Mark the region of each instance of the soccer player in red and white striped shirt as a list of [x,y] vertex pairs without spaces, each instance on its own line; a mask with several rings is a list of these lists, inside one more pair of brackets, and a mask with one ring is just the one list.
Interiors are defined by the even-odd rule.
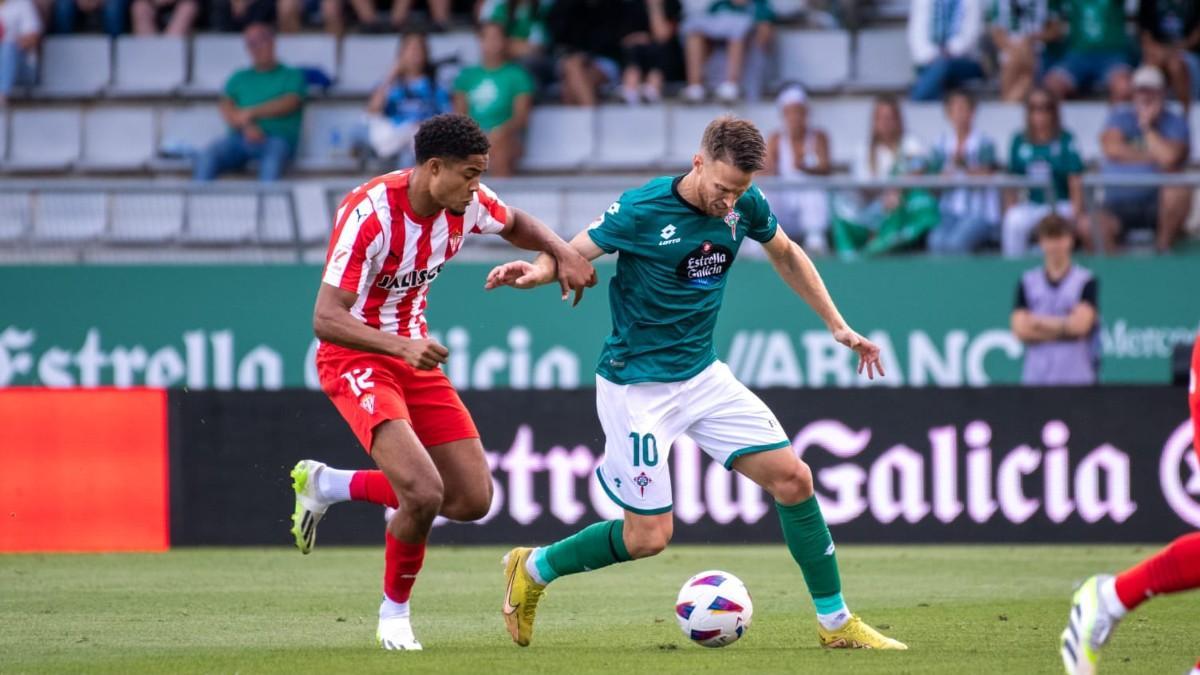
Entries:
[[350,500],[368,501],[398,509],[387,525],[384,588],[377,638],[386,649],[421,649],[410,627],[408,599],[424,557],[426,538],[437,515],[460,521],[474,521],[486,515],[492,499],[492,480],[478,433],[470,415],[440,367],[450,352],[428,336],[425,313],[430,285],[471,236],[497,234],[521,249],[542,251],[554,257],[564,300],[573,289],[577,302],[584,288],[595,284],[595,272],[590,263],[531,215],[506,205],[479,180],[487,168],[489,140],[476,123],[463,115],[441,115],[423,122],[414,139],[417,167],[376,177],[351,191],[339,205],[314,314],[314,332],[321,342],[316,359],[322,387],[380,469],[373,471],[340,471],[313,460],[300,461],[291,473],[296,494],[292,533],[301,552],[309,553],[315,542],[316,526],[330,504]]
[[[1096,575],[1086,580],[1074,596],[1068,624],[1060,639],[1060,648],[1067,675],[1095,675],[1100,651],[1126,614],[1154,596],[1200,589],[1200,531],[1177,538],[1164,548],[1117,575]],[[1200,333],[1194,343],[1190,372],[1188,400],[1193,430],[1193,445],[1200,460]],[[1199,660],[1188,675],[1200,675]]]

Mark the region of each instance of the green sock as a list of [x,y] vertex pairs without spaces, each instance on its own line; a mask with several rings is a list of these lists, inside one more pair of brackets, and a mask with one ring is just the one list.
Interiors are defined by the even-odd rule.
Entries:
[[543,581],[548,583],[558,577],[597,569],[632,559],[623,542],[623,520],[614,520],[592,524],[573,535],[548,546],[539,548],[534,552],[533,561]]
[[815,496],[792,506],[776,503],[785,540],[790,552],[800,567],[810,594],[820,611],[823,599],[836,597],[840,601],[841,586],[836,555],[832,538]]

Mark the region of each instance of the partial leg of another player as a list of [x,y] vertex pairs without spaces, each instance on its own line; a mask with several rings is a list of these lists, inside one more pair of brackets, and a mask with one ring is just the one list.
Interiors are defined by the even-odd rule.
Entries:
[[841,592],[841,583],[834,543],[814,494],[811,470],[789,447],[741,455],[732,461],[732,468],[761,486],[774,497],[785,540],[792,556],[800,567],[817,612],[820,644],[829,648],[866,648],[904,650],[907,646],[878,632],[849,611]]
[[531,640],[537,606],[546,586],[559,577],[595,570],[621,562],[653,556],[665,549],[673,534],[673,514],[669,512],[647,515],[626,511],[624,519],[595,523],[568,537],[548,546],[536,548],[517,547],[504,557],[505,575],[507,585],[502,609],[506,625],[513,639],[518,645],[527,646]]
[[1096,575],[1086,580],[1074,595],[1067,625],[1061,636],[1061,652],[1066,672],[1072,675],[1095,673],[1100,650],[1109,639],[1123,617],[1153,596],[1173,593],[1200,588],[1200,532],[1179,537],[1159,552],[1117,575]]

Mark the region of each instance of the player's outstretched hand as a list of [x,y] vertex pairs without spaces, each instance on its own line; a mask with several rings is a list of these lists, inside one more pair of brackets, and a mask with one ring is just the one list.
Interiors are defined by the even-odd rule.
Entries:
[[858,354],[860,359],[857,371],[860,375],[866,370],[868,378],[873,380],[876,372],[882,377],[885,375],[883,365],[880,359],[880,349],[877,345],[851,329],[846,328],[834,331],[833,335],[838,342],[852,349]]
[[401,344],[399,356],[410,365],[421,370],[430,370],[447,361],[449,353],[448,349],[433,339],[404,339]]
[[490,290],[504,286],[510,286],[521,289],[530,289],[547,281],[543,276],[543,270],[536,265],[526,261],[514,261],[497,266],[488,274],[484,289]]
[[582,298],[584,290],[597,284],[597,277],[595,269],[591,262],[572,247],[568,246],[565,250],[557,259],[557,274],[563,300],[566,300],[572,290],[575,294],[572,306],[578,305]]

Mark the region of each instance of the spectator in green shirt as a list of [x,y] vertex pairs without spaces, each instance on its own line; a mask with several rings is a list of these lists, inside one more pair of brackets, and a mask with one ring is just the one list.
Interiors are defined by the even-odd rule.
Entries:
[[193,172],[194,180],[212,181],[219,173],[241,169],[251,160],[259,160],[259,180],[270,181],[279,179],[297,147],[302,124],[302,108],[306,91],[305,77],[300,70],[280,64],[276,59],[273,31],[267,24],[252,24],[243,32],[252,65],[233,74],[227,82],[218,108],[229,127],[228,134],[211,145],[197,157]]
[[1035,87],[1027,97],[1025,128],[1013,136],[1010,148],[1008,166],[1009,173],[1040,181],[1050,186],[1051,190],[1037,188],[1029,189],[1027,199],[1019,200],[1015,191],[1005,196],[1006,208],[1002,224],[1002,251],[1006,257],[1020,257],[1032,252],[1031,236],[1038,223],[1049,215],[1056,214],[1073,222],[1078,232],[1091,229],[1085,209],[1082,176],[1084,167],[1071,133],[1062,127],[1058,100],[1047,88]]
[[1132,95],[1130,79],[1132,72],[1132,43],[1126,31],[1125,0],[1058,0],[1056,28],[1060,30],[1065,27],[1068,32],[1066,53],[1061,60],[1047,72],[1044,83],[1060,100],[1105,86],[1112,101],[1129,101]]
[[522,140],[532,106],[534,84],[527,71],[508,59],[507,42],[503,29],[498,24],[488,23],[480,29],[482,64],[463,69],[457,77],[454,87],[454,111],[471,116],[488,135],[491,145],[489,165],[489,173],[494,176],[511,176],[522,151]]

